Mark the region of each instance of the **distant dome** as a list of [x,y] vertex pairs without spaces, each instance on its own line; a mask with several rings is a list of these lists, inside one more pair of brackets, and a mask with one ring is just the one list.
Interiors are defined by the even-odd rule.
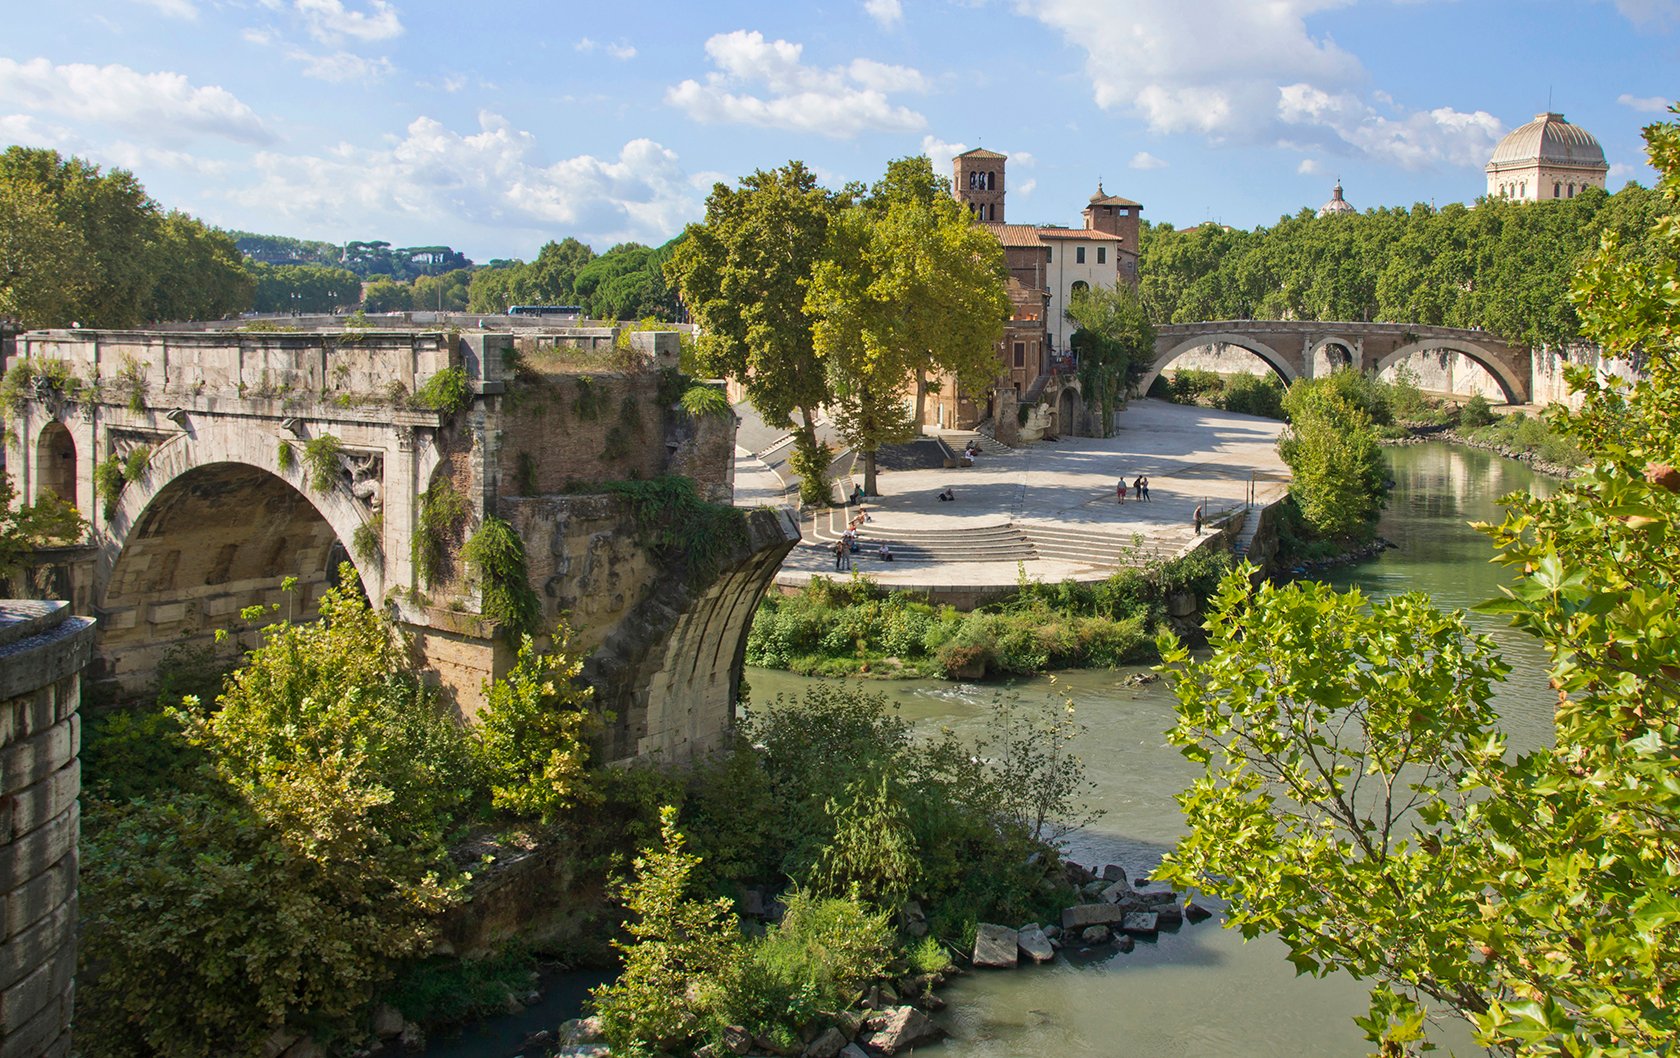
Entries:
[[1330,215],[1353,214],[1358,211],[1343,198],[1343,187],[1338,181],[1333,188],[1331,199],[1318,209],[1317,216],[1322,217]]
[[1600,142],[1583,128],[1565,121],[1562,114],[1545,112],[1505,136],[1497,146],[1488,164],[1490,170],[1537,163],[1577,168],[1608,170]]

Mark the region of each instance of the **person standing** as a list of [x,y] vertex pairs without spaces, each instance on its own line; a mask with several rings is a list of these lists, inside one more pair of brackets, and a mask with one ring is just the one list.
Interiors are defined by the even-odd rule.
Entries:
[[850,564],[850,552],[846,540],[843,538],[836,541],[834,546],[835,560],[835,571],[841,571],[848,569]]
[[1193,522],[1194,530],[1196,535],[1202,535],[1202,531],[1204,522],[1204,505],[1198,504],[1193,513]]
[[1126,480],[1122,477],[1118,482],[1116,487],[1117,503],[1123,505],[1126,499],[1127,489]]
[[1133,490],[1137,499],[1146,501],[1149,500],[1148,485],[1148,481],[1145,476],[1139,475],[1135,480],[1133,484]]

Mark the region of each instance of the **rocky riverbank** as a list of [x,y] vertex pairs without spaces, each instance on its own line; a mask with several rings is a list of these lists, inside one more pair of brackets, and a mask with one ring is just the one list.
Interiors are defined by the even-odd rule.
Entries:
[[1571,478],[1576,473],[1576,468],[1542,459],[1535,451],[1516,448],[1510,445],[1479,440],[1452,428],[1424,427],[1415,429],[1408,437],[1385,439],[1379,443],[1388,446],[1406,446],[1422,444],[1432,441],[1444,441],[1495,453],[1504,457],[1525,463],[1537,472],[1563,479]]

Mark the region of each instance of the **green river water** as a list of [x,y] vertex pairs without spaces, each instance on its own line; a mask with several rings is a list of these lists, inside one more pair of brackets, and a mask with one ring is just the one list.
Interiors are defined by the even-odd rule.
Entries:
[[[1366,985],[1347,977],[1296,977],[1280,942],[1270,938],[1247,942],[1214,919],[1138,945],[1134,952],[1093,959],[1060,959],[1046,967],[972,974],[950,985],[943,1020],[952,1038],[920,1052],[960,1058],[1083,1058],[1288,1058],[1365,1055],[1368,1047],[1350,1016],[1364,1010]],[[1468,523],[1499,518],[1498,497],[1513,491],[1549,487],[1523,465],[1479,451],[1434,443],[1387,450],[1396,486],[1380,531],[1399,547],[1331,578],[1340,587],[1356,586],[1374,596],[1423,589],[1445,607],[1465,608],[1496,595],[1505,572],[1489,562],[1491,547]],[[1127,686],[1128,671],[1068,671],[1055,676],[1055,689],[1071,694],[1088,730],[1078,745],[1105,817],[1068,841],[1071,858],[1089,864],[1120,863],[1133,878],[1148,874],[1184,828],[1174,797],[1196,773],[1163,736],[1172,721],[1172,700],[1161,684]],[[1514,671],[1497,700],[1515,746],[1539,746],[1549,739],[1551,693],[1545,687],[1542,655],[1532,642],[1495,619],[1473,617],[1474,624],[1496,637]],[[979,732],[996,686],[927,681],[872,683],[898,702],[905,716],[920,724]],[[782,672],[754,669],[748,675],[755,701],[798,692],[811,681]],[[1457,1055],[1479,1053],[1462,1029],[1451,1028],[1441,1038]],[[1053,693],[1049,677],[1016,682],[1009,689],[1024,696]],[[575,1014],[547,1005],[547,1024]],[[446,1045],[432,1049],[434,1055],[494,1053],[454,1050]]]

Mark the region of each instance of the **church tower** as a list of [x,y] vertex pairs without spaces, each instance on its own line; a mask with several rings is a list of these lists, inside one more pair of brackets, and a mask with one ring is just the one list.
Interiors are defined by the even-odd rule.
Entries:
[[953,191],[957,200],[965,205],[981,222],[1000,223],[1005,222],[1005,171],[1006,155],[976,147],[953,158]]

